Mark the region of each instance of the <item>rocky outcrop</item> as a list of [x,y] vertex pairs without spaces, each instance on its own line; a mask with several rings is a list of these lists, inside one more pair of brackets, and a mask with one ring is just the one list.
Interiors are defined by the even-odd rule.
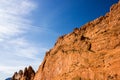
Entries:
[[102,16],[90,22],[79,28],[75,28],[73,32],[60,37],[59,38],[52,49],[47,52],[46,53],[45,57],[36,74],[32,68],[32,67],[27,68],[26,67],[24,71],[20,70],[17,74],[17,71],[12,78],[12,80],[120,80],[120,0],[118,3],[113,5],[110,9],[110,12],[106,13],[106,15],[104,16]]
[[120,80],[120,2],[117,2],[119,3],[113,5],[110,9],[110,13],[109,11],[105,16],[102,16],[93,21],[89,22],[80,28],[75,28],[73,32],[63,36],[59,37],[59,38],[55,44],[55,46],[50,50],[46,53],[43,63],[40,66],[35,76],[34,80]]
[[35,71],[33,70],[31,66],[29,66],[29,67],[24,69],[24,71],[21,70],[17,73],[16,71],[12,78],[12,80],[33,80],[35,75]]

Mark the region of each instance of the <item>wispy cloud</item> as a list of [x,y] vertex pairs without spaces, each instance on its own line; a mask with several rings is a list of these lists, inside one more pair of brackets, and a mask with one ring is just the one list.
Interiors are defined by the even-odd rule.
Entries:
[[[35,56],[40,52],[39,50],[41,50],[41,53],[45,52],[48,49],[42,47],[38,49],[33,43],[29,42],[29,41],[24,35],[29,31],[31,27],[32,21],[27,18],[31,15],[31,12],[36,9],[37,5],[31,0],[0,0],[0,61],[3,61],[1,62],[0,63],[0,75],[5,74],[13,74],[10,72],[12,72],[18,69],[23,68],[23,66],[29,65],[31,64],[30,61],[35,64],[32,64],[33,66],[38,64],[41,59],[39,59]],[[4,75],[0,78],[0,80],[3,80],[3,78],[8,77]]]
[[4,38],[18,35],[24,32],[26,28],[27,29],[30,25],[30,21],[24,17],[26,17],[26,15],[30,15],[30,12],[35,8],[35,4],[34,4],[28,0],[0,0],[0,5],[1,3],[0,8],[0,38]]

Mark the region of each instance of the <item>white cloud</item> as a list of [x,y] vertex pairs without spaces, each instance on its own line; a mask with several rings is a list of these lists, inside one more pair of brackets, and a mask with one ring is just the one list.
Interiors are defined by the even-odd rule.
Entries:
[[7,14],[16,15],[22,15],[23,16],[30,13],[36,6],[33,2],[30,1],[32,0],[0,0],[1,5],[0,6],[1,7],[0,11]]
[[35,7],[35,3],[34,5],[31,1],[30,3],[30,0],[0,0],[0,39],[5,37],[9,37],[13,36],[18,35],[24,32],[25,29],[28,28],[29,25],[30,27],[29,23],[30,25],[30,21],[24,18],[26,17],[23,16],[29,15],[29,14]]
[[[31,0],[0,0],[0,62],[0,75],[2,75],[2,77],[0,77],[0,80],[3,80],[3,78],[6,78],[10,76],[6,76],[6,75],[10,75],[14,73],[15,71],[20,69],[26,66],[31,64],[32,65],[36,67],[37,64],[39,66],[41,59],[37,58],[38,53],[43,53],[48,49],[42,47],[38,49],[33,43],[29,42],[29,41],[25,36],[24,37],[25,33],[29,32],[29,31],[31,27],[31,20],[27,19],[28,15],[29,17],[31,13],[37,7],[35,3]],[[5,75],[3,75],[4,73]],[[39,51],[40,50],[42,51]]]
[[21,69],[25,67],[23,66],[19,66],[15,67],[11,66],[0,66],[0,71],[4,73],[9,73],[7,74],[15,73],[13,72],[18,70],[16,69]]

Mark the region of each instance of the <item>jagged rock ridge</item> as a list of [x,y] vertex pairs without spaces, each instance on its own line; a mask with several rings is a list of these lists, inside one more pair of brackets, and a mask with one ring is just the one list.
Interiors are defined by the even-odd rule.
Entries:
[[118,3],[113,5],[110,9],[110,13],[109,11],[105,16],[102,16],[93,21],[90,22],[86,24],[80,28],[75,28],[73,32],[66,35],[60,37],[57,41],[55,45],[51,50],[46,53],[43,63],[40,66],[35,76],[34,80],[120,80],[120,0]]
[[73,32],[63,36],[59,37],[59,38],[52,49],[47,52],[46,53],[45,57],[42,64],[40,66],[38,70],[35,74],[34,71],[30,72],[26,69],[25,68],[24,74],[21,70],[19,73],[15,73],[13,77],[13,80],[120,80],[120,1],[116,4],[115,4],[110,8],[110,12],[106,13],[106,15],[104,16],[102,16],[86,24],[80,28],[75,28]]
[[23,72],[21,69],[18,73],[16,71],[14,74],[11,80],[33,80],[35,75],[35,72],[31,66],[27,67],[29,68],[26,67]]

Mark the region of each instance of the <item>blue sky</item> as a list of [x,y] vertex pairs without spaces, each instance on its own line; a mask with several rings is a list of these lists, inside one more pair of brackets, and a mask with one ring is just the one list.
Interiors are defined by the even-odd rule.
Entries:
[[110,10],[109,9],[109,8],[112,4],[117,2],[119,0],[0,0],[0,62],[0,80],[4,80],[6,78],[12,76],[13,73],[27,66],[32,65],[36,71],[42,61],[46,51],[53,47],[54,44],[58,37],[67,33],[72,32],[75,27],[79,27],[88,22],[89,21],[93,20],[98,17],[103,15]]

